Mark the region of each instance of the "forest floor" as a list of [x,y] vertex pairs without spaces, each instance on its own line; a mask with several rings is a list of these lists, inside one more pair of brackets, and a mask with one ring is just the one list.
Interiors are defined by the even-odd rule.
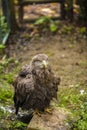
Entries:
[[[83,34],[85,33],[84,28],[79,29],[80,33],[76,33],[75,30],[75,26],[69,25],[68,26],[63,24],[63,21],[61,25],[58,21],[58,24],[59,30],[55,33],[50,32],[48,26],[46,26],[45,31],[43,26],[39,30],[38,27],[33,25],[33,24],[22,25],[22,26],[21,30],[15,32],[15,34],[11,34],[11,35],[6,46],[5,50],[2,51],[3,54],[1,58],[0,65],[0,84],[1,89],[0,98],[1,103],[0,104],[0,117],[1,121],[0,124],[1,130],[8,129],[6,130],[17,129],[25,129],[26,125],[18,122],[15,122],[14,115],[14,110],[12,96],[13,98],[13,90],[12,83],[15,76],[23,65],[28,64],[29,64],[33,56],[40,53],[44,53],[48,55],[50,62],[51,65],[56,75],[60,77],[61,78],[61,82],[59,86],[58,97],[58,101],[55,105],[57,106],[55,107],[60,107],[66,109],[72,113],[74,117],[74,122],[75,122],[72,127],[72,130],[87,130],[87,77],[87,37]],[[11,122],[10,120],[8,124],[8,120],[11,118]],[[10,116],[9,118],[9,114],[10,112]],[[10,117],[12,116],[13,118]]]
[[[74,36],[74,34],[62,35],[57,34],[53,35],[50,34],[46,36],[45,34],[39,35],[38,36],[36,35],[31,38],[28,31],[29,31],[26,27],[26,29],[19,31],[18,31],[13,35],[10,36],[10,41],[9,39],[8,44],[5,52],[8,58],[12,58],[15,59],[18,64],[16,66],[13,64],[8,67],[8,71],[6,72],[10,72],[13,73],[13,77],[17,74],[21,67],[22,66],[26,64],[29,64],[32,57],[37,54],[42,53],[43,53],[47,54],[50,60],[50,63],[56,75],[60,77],[61,78],[61,82],[59,86],[58,97],[59,101],[55,105],[55,106],[65,108],[72,112],[76,117],[75,119],[77,123],[77,125],[79,121],[81,123],[81,129],[79,127],[79,125],[73,126],[76,128],[80,130],[87,130],[84,128],[86,127],[87,129],[87,125],[83,123],[81,118],[81,122],[80,121],[81,116],[86,124],[87,118],[83,116],[85,116],[85,112],[87,107],[86,101],[87,103],[87,42],[85,38],[83,37]],[[84,111],[83,112],[83,113],[80,112]],[[14,69],[15,67],[15,71]],[[85,105],[86,103],[86,107]]]
[[[29,36],[28,32],[27,35],[25,30],[25,32],[20,32],[22,31],[18,32],[13,36],[12,35],[10,43],[7,48],[7,53],[9,57],[13,57],[18,60],[19,64],[22,66],[25,64],[29,64],[30,61],[33,56],[40,53],[44,53],[48,55],[50,60],[50,64],[51,64],[53,69],[57,75],[61,78],[61,81],[60,88],[69,87],[73,87],[77,84],[87,84],[87,69],[86,71],[87,63],[87,41],[83,39],[74,39],[73,35],[67,36],[60,36],[57,34],[53,36],[51,35],[48,36],[34,37],[33,38],[29,40],[30,37],[28,37]],[[12,42],[12,37],[15,40],[13,41]],[[27,36],[27,38],[26,39],[26,34]]]

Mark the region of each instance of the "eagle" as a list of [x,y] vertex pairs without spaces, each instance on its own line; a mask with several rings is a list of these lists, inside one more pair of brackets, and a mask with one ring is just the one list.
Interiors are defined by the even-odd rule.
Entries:
[[49,62],[48,56],[45,54],[38,54],[34,56],[30,62],[30,64],[27,64],[23,66],[20,70],[18,74],[15,78],[13,83],[14,91],[14,101],[15,113],[18,114],[19,108],[23,109],[24,110],[29,110],[31,109],[35,111],[35,110],[42,111],[42,112],[47,108],[49,107],[50,103],[50,102],[53,98],[57,98],[58,85],[60,84],[60,78],[56,76],[54,72],[53,72]]

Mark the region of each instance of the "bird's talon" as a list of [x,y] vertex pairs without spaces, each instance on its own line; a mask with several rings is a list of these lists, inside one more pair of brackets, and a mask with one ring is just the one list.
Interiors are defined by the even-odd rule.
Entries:
[[41,117],[41,115],[40,111],[37,110],[33,113],[36,114],[40,117]]
[[45,111],[46,112],[50,114],[52,114],[52,108],[46,108]]

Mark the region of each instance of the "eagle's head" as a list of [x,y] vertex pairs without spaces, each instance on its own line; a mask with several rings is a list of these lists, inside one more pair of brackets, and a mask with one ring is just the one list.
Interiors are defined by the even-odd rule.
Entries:
[[38,54],[32,58],[31,65],[32,73],[36,76],[40,77],[44,77],[44,74],[47,73],[47,72],[50,68],[48,58],[49,57],[45,54]]
[[46,69],[48,66],[48,56],[45,54],[38,54],[32,58],[31,65],[32,69]]

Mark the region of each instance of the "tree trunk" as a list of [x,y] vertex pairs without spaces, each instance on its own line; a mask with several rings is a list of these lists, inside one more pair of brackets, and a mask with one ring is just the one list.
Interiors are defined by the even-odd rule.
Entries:
[[2,6],[1,4],[2,8],[2,11],[4,16],[6,17],[7,13],[6,15],[6,4],[5,0],[2,0],[1,2]]
[[68,19],[71,23],[73,20],[73,0],[69,0],[67,4],[68,4],[68,10],[67,13]]
[[15,0],[9,0],[9,8],[10,12],[9,10],[10,14],[10,19],[11,29],[13,32],[17,30],[18,26],[16,22],[15,12],[14,1]]

